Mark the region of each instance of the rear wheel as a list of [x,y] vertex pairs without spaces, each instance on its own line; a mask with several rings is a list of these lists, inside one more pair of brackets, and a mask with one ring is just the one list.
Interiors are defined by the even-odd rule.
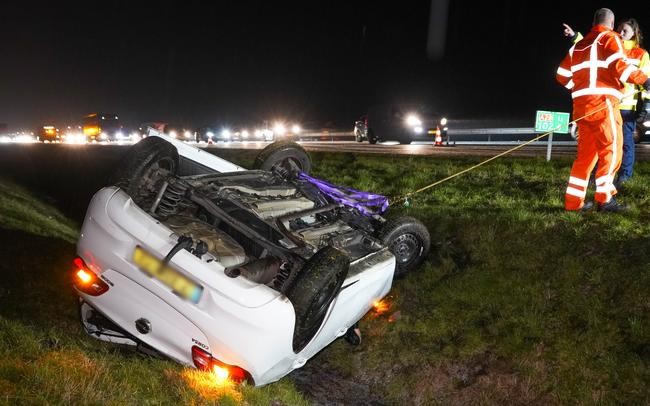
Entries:
[[373,131],[370,129],[368,129],[367,137],[370,144],[375,144],[378,142],[378,138],[375,136],[374,131]]
[[253,165],[254,169],[259,169],[269,171],[281,171],[289,173],[294,173],[303,172],[309,174],[311,169],[311,161],[307,153],[302,146],[292,141],[278,141],[264,148],[258,155]]
[[422,263],[428,254],[430,247],[430,236],[426,227],[417,219],[410,217],[399,217],[386,222],[380,231],[379,237],[383,244],[392,252],[396,259],[396,265],[394,277],[400,277],[418,268]]
[[348,256],[333,247],[327,246],[316,253],[301,269],[291,287],[287,290],[286,295],[294,306],[296,316],[293,343],[293,350],[297,353],[303,349],[318,331],[333,300],[338,294],[348,272],[349,264]]
[[144,209],[149,209],[162,185],[167,178],[176,174],[179,166],[179,157],[176,148],[166,141],[158,137],[147,137],[130,148],[126,155],[122,159],[117,169],[111,177],[110,183],[123,189],[133,200],[139,206]]

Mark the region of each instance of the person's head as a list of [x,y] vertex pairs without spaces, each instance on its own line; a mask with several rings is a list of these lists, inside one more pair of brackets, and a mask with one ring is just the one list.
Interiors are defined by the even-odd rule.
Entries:
[[602,25],[612,29],[614,28],[614,24],[615,18],[614,13],[609,9],[605,8],[601,8],[596,11],[594,15],[593,25]]
[[622,39],[627,40],[632,40],[636,42],[639,46],[643,46],[641,45],[643,37],[640,27],[638,23],[634,18],[630,18],[623,21],[618,24],[617,32],[621,35]]

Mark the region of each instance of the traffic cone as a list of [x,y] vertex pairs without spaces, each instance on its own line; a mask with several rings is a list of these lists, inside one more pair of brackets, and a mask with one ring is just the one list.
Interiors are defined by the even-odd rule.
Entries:
[[437,129],[436,132],[434,145],[437,146],[441,146],[442,144],[442,140],[441,133],[440,129]]

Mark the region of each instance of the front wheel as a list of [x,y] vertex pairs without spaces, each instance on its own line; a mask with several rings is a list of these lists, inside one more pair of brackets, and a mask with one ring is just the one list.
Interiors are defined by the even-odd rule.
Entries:
[[400,277],[418,268],[427,256],[430,249],[430,235],[426,227],[417,219],[410,217],[400,217],[387,221],[379,232],[379,237],[383,244],[392,252],[396,259],[396,265],[394,277]]
[[293,305],[296,317],[293,341],[293,350],[297,353],[305,347],[317,332],[323,321],[331,303],[338,294],[348,272],[349,266],[349,258],[341,251],[330,246],[326,246],[313,255],[299,272],[295,280],[285,294]]

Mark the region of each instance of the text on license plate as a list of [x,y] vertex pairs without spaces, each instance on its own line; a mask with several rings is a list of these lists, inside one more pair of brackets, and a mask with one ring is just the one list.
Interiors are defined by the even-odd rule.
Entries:
[[203,288],[168,265],[161,266],[161,260],[155,257],[137,245],[134,251],[133,256],[133,261],[139,268],[144,273],[158,280],[171,289],[175,293],[180,296],[195,303],[197,303],[201,295]]

